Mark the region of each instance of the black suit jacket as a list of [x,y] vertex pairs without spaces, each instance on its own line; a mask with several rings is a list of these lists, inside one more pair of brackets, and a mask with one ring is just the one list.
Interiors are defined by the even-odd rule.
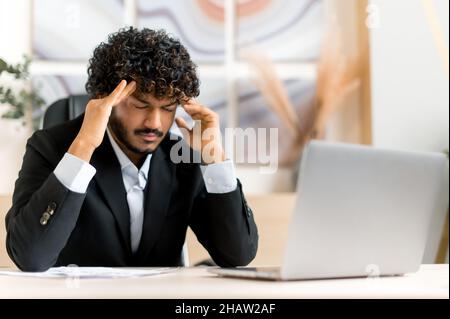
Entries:
[[[188,225],[192,228],[198,239],[219,266],[235,266],[248,264],[256,255],[258,239],[257,229],[251,209],[247,205],[240,182],[236,190],[225,194],[211,194],[206,191],[199,164],[173,163],[169,158],[171,146],[177,142],[166,137],[154,153],[151,162],[145,198],[143,231],[139,248],[135,254],[131,252],[129,211],[119,163],[106,134],[102,143],[94,153],[90,163],[98,170],[85,194],[75,193],[66,188],[56,177],[53,172],[79,131],[83,120],[83,115],[73,120],[51,128],[35,132],[28,141],[21,170],[15,185],[13,204],[6,217],[7,238],[6,242],[8,254],[20,269],[28,271],[44,271],[50,267],[72,264],[83,266],[177,266],[181,264],[181,253]],[[40,221],[45,211],[51,215],[44,226]]]

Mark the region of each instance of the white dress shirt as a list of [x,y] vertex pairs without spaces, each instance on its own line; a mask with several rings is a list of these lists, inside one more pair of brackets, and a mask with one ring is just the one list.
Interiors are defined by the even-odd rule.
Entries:
[[148,173],[152,156],[152,154],[148,154],[143,164],[139,170],[120,148],[110,133],[109,129],[107,129],[107,133],[114,151],[117,157],[121,167],[122,176],[125,189],[127,196],[127,200],[130,216],[130,224],[131,246],[133,254],[137,251],[142,233],[144,210],[144,190],[146,186],[148,178]]
[[[120,164],[124,186],[126,191],[130,217],[130,225],[131,243],[133,254],[137,251],[141,239],[144,214],[144,192],[148,179],[148,174],[151,163],[152,154],[148,154],[143,164],[139,170],[124,153],[114,139],[107,128],[107,134],[115,154]],[[57,178],[65,187],[74,192],[81,193],[85,193],[91,180],[96,173],[96,169],[88,163],[71,154],[66,153],[53,172]],[[223,162],[204,166],[200,165],[206,189],[208,193],[226,193],[236,190],[237,183],[234,166],[231,160],[227,160]]]

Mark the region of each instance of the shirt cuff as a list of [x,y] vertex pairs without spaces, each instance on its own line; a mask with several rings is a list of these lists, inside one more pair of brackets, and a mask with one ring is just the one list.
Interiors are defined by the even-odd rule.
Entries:
[[237,187],[237,182],[234,165],[231,160],[225,160],[225,161],[218,163],[200,166],[205,184],[207,192],[212,193],[220,194],[227,193],[234,191]]
[[72,192],[81,193],[85,193],[90,182],[96,172],[96,170],[93,166],[88,163],[69,153],[65,153],[64,157],[61,160],[55,169],[54,173],[58,180],[67,188]]

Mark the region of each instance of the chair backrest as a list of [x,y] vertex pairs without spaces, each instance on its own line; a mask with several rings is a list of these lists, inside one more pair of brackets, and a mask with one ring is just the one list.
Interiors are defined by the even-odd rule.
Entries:
[[43,128],[48,128],[55,125],[71,120],[77,117],[82,114],[85,110],[86,105],[89,100],[89,95],[72,95],[68,97],[58,100],[50,105],[47,109],[44,115],[43,124]]

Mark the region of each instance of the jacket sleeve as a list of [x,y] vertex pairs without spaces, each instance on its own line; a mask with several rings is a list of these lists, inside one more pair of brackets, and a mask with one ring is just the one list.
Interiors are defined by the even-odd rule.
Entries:
[[208,193],[203,185],[202,190],[195,200],[191,214],[190,226],[196,235],[199,241],[209,253],[213,260],[221,267],[232,267],[248,265],[252,261],[256,255],[258,246],[258,233],[251,208],[248,205],[243,192],[241,183],[237,179],[237,188],[232,192],[221,194]]
[[22,166],[15,184],[12,206],[6,216],[6,228],[7,232],[6,245],[7,251],[10,257],[19,268],[24,271],[44,271],[53,266],[75,227],[86,194],[72,192],[61,183],[53,172],[55,168],[55,159],[59,160],[56,148],[53,144],[51,136],[45,131],[38,131],[28,140]]

